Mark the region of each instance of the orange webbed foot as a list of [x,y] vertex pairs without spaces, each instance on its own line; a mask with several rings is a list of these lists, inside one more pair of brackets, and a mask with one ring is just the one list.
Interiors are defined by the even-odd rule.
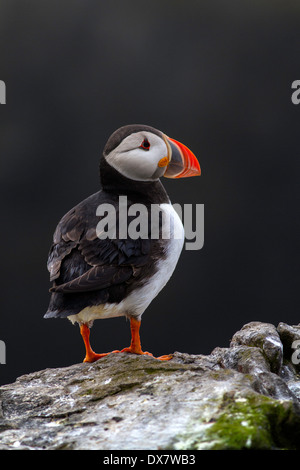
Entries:
[[172,359],[173,358],[173,354],[169,354],[167,355],[163,355],[156,358],[157,359],[163,361],[168,361]]
[[87,324],[82,324],[80,327],[80,332],[84,341],[85,346],[86,350],[86,355],[83,362],[94,362],[110,354],[115,353],[125,353],[141,355],[147,355],[152,357],[155,359],[163,361],[168,361],[174,358],[172,354],[156,357],[151,353],[146,351],[142,351],[139,333],[141,322],[134,318],[130,318],[131,336],[131,345],[121,350],[115,350],[111,352],[99,354],[95,353],[92,349],[89,342],[90,330]]
[[160,357],[156,357],[151,353],[147,351],[142,351],[141,349],[137,349],[133,348],[131,346],[121,350],[120,352],[124,352],[133,354],[142,355],[147,355],[152,357],[155,359],[163,361],[171,360],[173,357],[173,355],[172,354],[159,356]]
[[97,354],[92,351],[90,354],[86,354],[85,358],[84,358],[83,362],[87,362],[91,363],[96,361],[108,355],[110,353]]

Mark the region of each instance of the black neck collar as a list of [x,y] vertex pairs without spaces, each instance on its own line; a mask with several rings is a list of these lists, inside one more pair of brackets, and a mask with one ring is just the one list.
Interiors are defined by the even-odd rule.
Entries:
[[103,190],[109,193],[112,193],[116,195],[127,195],[128,197],[141,203],[143,202],[160,204],[163,203],[169,203],[169,198],[160,180],[145,182],[132,180],[122,175],[116,170],[108,164],[105,158],[101,155],[100,166],[100,179]]

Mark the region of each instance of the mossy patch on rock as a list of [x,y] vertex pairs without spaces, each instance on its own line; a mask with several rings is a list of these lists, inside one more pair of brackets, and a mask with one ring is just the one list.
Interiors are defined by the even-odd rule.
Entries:
[[187,432],[175,438],[172,445],[173,449],[208,450],[242,450],[251,449],[262,450],[285,449],[300,449],[300,417],[295,419],[293,407],[290,402],[276,400],[256,394],[246,397],[235,397],[225,394],[217,415],[209,422],[199,420],[191,423],[187,428]]

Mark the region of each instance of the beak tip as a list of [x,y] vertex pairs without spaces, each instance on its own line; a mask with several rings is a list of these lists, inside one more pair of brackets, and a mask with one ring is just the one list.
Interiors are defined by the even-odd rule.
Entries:
[[201,176],[201,170],[200,165],[196,157],[190,149],[183,144],[169,137],[167,138],[171,152],[170,161],[164,176],[171,178],[179,178],[195,176]]

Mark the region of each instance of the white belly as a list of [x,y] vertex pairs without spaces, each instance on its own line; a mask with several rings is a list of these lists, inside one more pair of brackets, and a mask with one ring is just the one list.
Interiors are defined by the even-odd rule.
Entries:
[[184,241],[184,229],[181,220],[171,204],[161,204],[160,207],[165,213],[171,222],[167,227],[163,225],[163,233],[166,228],[169,239],[166,244],[166,251],[164,259],[157,263],[155,274],[141,287],[134,290],[123,300],[119,303],[103,304],[96,306],[87,307],[77,314],[67,317],[70,321],[74,322],[85,323],[91,322],[96,319],[101,319],[126,315],[131,315],[140,318],[143,313],[152,301],[167,283],[171,276],[176,266],[182,250]]

